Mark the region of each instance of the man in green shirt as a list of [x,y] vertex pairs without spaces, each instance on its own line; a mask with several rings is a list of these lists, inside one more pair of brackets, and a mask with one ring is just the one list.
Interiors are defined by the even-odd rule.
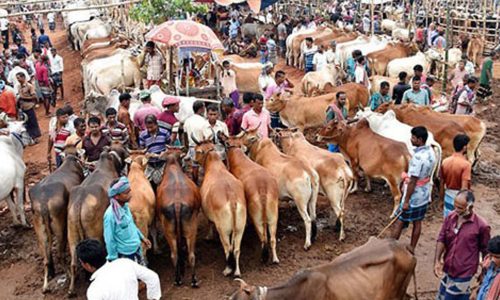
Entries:
[[[347,119],[348,115],[348,110],[346,106],[347,96],[345,92],[340,91],[336,93],[336,101],[331,103],[328,107],[326,111],[326,123],[330,122],[330,121],[335,119],[338,121],[342,121]],[[340,152],[338,145],[332,144],[328,144],[328,150],[331,152]]]
[[486,55],[483,61],[481,70],[480,81],[479,79],[480,86],[478,90],[477,95],[478,99],[482,102],[486,100],[492,93],[490,83],[493,77],[493,60],[496,59],[498,52],[492,51],[490,54]]

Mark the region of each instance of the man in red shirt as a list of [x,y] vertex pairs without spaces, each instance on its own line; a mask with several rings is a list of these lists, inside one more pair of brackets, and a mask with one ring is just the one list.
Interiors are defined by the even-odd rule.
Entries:
[[178,126],[174,126],[178,121],[174,113],[178,113],[180,108],[180,99],[177,97],[168,95],[163,99],[162,104],[164,111],[159,114],[157,119],[159,127],[166,129],[170,134],[170,139],[172,143],[175,143],[177,139]]
[[52,104],[53,107],[55,107],[55,101],[52,100],[52,89],[49,77],[49,59],[46,55],[42,55],[40,61],[37,62],[35,66],[35,77],[38,82],[42,96],[43,96],[46,116],[50,116],[50,105]]
[[477,272],[480,260],[480,254],[484,258],[487,253],[487,247],[490,236],[490,227],[485,220],[473,211],[474,196],[471,190],[462,190],[456,197],[454,203],[454,211],[449,214],[445,219],[438,236],[435,254],[434,270],[435,276],[442,279],[436,300],[468,300],[471,292],[470,284],[473,277]]
[[4,81],[0,80],[0,112],[4,112],[11,118],[16,118],[17,116],[16,102],[16,98],[13,92],[9,90],[6,89]]
[[226,116],[225,121],[224,119],[226,126],[227,124],[229,134],[232,135],[237,135],[241,130],[240,126],[242,125],[236,121],[235,115],[239,110],[234,107],[234,103],[232,99],[230,98],[224,98],[221,104],[221,108],[224,112]]
[[234,116],[235,124],[238,128],[240,130],[242,122],[243,116],[244,114],[252,109],[255,102],[255,95],[256,94],[247,92],[248,93],[244,93],[243,98],[243,107],[234,113],[233,118]]

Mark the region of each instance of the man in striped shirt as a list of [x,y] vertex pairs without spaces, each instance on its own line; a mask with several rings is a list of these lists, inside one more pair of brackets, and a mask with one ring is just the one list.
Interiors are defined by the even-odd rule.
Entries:
[[56,167],[59,167],[63,161],[61,155],[63,151],[65,144],[67,138],[74,133],[74,128],[68,121],[68,116],[67,111],[62,108],[56,110],[57,123],[55,127],[49,131],[48,147],[47,158],[50,164],[52,157],[51,151],[54,147],[56,163]]
[[[139,138],[139,147],[142,149],[146,149],[146,153],[159,154],[166,150],[166,145],[170,143],[170,135],[168,131],[158,126],[156,115],[147,115],[144,120],[146,129],[141,132]],[[160,182],[162,178],[163,168],[164,162],[163,162],[156,158],[150,158],[145,172],[146,177],[149,179],[155,191],[156,187]]]
[[106,118],[107,120],[105,124],[102,128],[103,134],[107,134],[111,137],[113,141],[118,141],[125,146],[129,145],[128,144],[129,138],[127,127],[123,124],[117,121],[117,110],[111,107],[105,111]]

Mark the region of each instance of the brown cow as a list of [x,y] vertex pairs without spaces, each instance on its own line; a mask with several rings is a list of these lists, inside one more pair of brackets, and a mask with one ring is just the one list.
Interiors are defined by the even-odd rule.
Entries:
[[304,222],[306,234],[304,248],[307,251],[311,245],[311,240],[314,240],[316,235],[316,205],[319,188],[319,176],[312,168],[300,160],[282,153],[271,140],[267,138],[263,138],[257,133],[257,129],[245,131],[241,137],[244,144],[249,150],[251,159],[266,168],[277,179],[280,194],[280,198],[292,198],[296,205],[300,215]]
[[475,36],[471,38],[468,44],[467,51],[467,57],[470,58],[473,63],[477,66],[479,65],[479,58],[482,53],[483,53],[484,47],[484,39],[476,35]]
[[354,83],[348,83],[331,90],[332,93],[324,95],[312,97],[307,97],[292,95],[286,93],[273,95],[266,104],[266,108],[273,112],[279,112],[281,121],[288,127],[297,127],[302,130],[307,128],[320,126],[324,124],[326,117],[326,111],[329,105],[335,101],[335,93],[338,91],[344,91],[347,95],[349,103],[349,115],[354,115],[359,104],[367,107],[369,94],[367,88],[362,85]]
[[183,238],[185,238],[188,256],[188,261],[192,270],[191,287],[198,287],[195,271],[195,248],[198,225],[198,218],[201,206],[201,196],[198,188],[192,180],[184,173],[180,164],[180,149],[169,149],[159,156],[166,161],[162,180],[157,189],[158,198],[157,201],[157,213],[171,251],[171,257],[173,265],[175,269],[175,285],[182,285],[183,263]]
[[88,48],[94,44],[103,44],[110,43],[112,39],[109,35],[108,37],[100,38],[96,38],[88,39],[83,42],[83,46],[81,48],[81,52],[84,53]]
[[[146,156],[138,155],[133,159],[129,169],[128,178],[130,183],[131,195],[129,203],[129,207],[135,222],[138,228],[146,239],[149,235],[149,227],[154,226],[156,198],[151,184],[145,175],[144,172],[147,162]],[[156,240],[156,235],[153,234],[153,244],[157,249]],[[146,260],[146,247],[143,247],[143,256]]]
[[442,159],[446,158],[454,153],[453,142],[454,137],[458,134],[466,133],[459,123],[443,118],[441,113],[431,114],[423,114],[422,109],[415,105],[411,104],[395,105],[392,103],[384,103],[377,108],[376,112],[384,113],[391,108],[395,113],[398,120],[411,126],[424,126],[434,135],[434,139],[442,146]]
[[479,157],[479,147],[486,133],[486,124],[476,117],[468,115],[459,115],[447,113],[442,113],[433,111],[429,107],[419,106],[415,107],[423,114],[430,117],[440,119],[444,119],[450,121],[455,122],[461,126],[465,132],[470,138],[470,141],[468,145],[468,151],[467,156],[469,160],[473,164]]
[[352,171],[345,161],[343,155],[336,153],[332,153],[326,150],[317,147],[309,143],[301,132],[290,130],[283,130],[279,132],[280,143],[285,154],[298,158],[307,163],[318,173],[320,180],[320,192],[327,196],[331,206],[335,213],[337,218],[337,226],[340,231],[339,240],[345,240],[345,235],[343,226],[344,212],[344,205],[353,181],[353,175]]
[[192,136],[193,141],[197,144],[195,151],[195,160],[202,165],[205,171],[205,175],[201,187],[202,207],[205,214],[210,221],[214,223],[217,230],[224,249],[226,261],[226,267],[223,272],[224,276],[229,276],[234,270],[234,277],[241,277],[239,262],[241,242],[246,224],[247,210],[244,191],[243,184],[230,173],[226,168],[219,155],[215,150],[214,144],[209,141],[205,141],[199,142]]
[[370,300],[374,299],[395,300],[404,299],[410,280],[415,271],[416,259],[413,254],[397,241],[390,239],[379,239],[371,238],[367,243],[351,251],[336,258],[333,262],[304,270],[297,273],[286,283],[274,287],[252,286],[241,280],[240,288],[231,296],[230,300],[249,300],[253,299],[266,300],[282,299],[293,300],[305,300],[309,299],[322,300]]
[[385,49],[368,54],[367,57],[373,70],[375,75],[385,75],[387,66],[390,61],[394,59],[399,58],[407,57],[413,55],[418,52],[418,46],[413,42],[409,43],[389,43]]
[[76,149],[65,149],[65,150],[66,155],[63,164],[55,171],[34,186],[29,190],[29,194],[32,206],[34,227],[43,259],[44,265],[44,281],[42,290],[44,293],[49,291],[48,283],[50,278],[55,275],[54,264],[51,251],[53,239],[52,235],[54,235],[57,241],[57,250],[59,257],[59,263],[65,263],[65,253],[67,241],[67,210],[69,199],[69,193],[72,187],[79,185],[84,179],[82,167],[76,155]]
[[262,256],[262,261],[267,263],[269,244],[272,252],[272,263],[280,263],[276,251],[276,237],[278,217],[278,200],[279,196],[278,183],[269,171],[258,164],[250,160],[241,149],[242,145],[241,140],[237,138],[227,138],[225,144],[227,151],[227,159],[230,172],[243,183],[248,211],[261,242]]
[[129,42],[127,41],[123,41],[116,43],[108,45],[110,46],[101,47],[96,49],[92,49],[83,54],[82,55],[83,60],[86,62],[92,61],[92,60],[109,56],[113,54],[117,49],[122,48],[120,49],[125,49],[129,46]]
[[80,241],[89,238],[103,240],[103,219],[104,213],[109,205],[108,193],[108,189],[111,182],[118,177],[125,165],[125,160],[128,155],[125,149],[121,145],[113,143],[111,147],[102,152],[96,166],[96,169],[84,180],[80,186],[73,187],[70,191],[68,209],[68,239],[71,258],[69,295],[74,295],[75,287],[75,279],[77,266],[76,247]]
[[321,45],[325,46],[327,48],[329,47],[332,41],[335,41],[337,44],[347,42],[354,40],[359,36],[356,32],[342,32],[340,33],[334,29],[334,32],[329,35],[326,35],[318,38],[314,40],[314,44],[318,46]]
[[332,141],[339,145],[342,152],[349,158],[354,174],[355,181],[353,191],[356,191],[358,186],[358,168],[362,169],[367,179],[367,184],[366,191],[371,191],[371,186],[369,178],[377,178],[384,179],[390,187],[394,202],[393,212],[396,210],[400,202],[401,194],[399,187],[402,179],[402,173],[406,171],[411,157],[405,144],[384,137],[375,133],[370,128],[367,119],[362,119],[354,125],[349,126],[343,121],[332,120],[322,128],[318,136],[319,141],[323,139]]

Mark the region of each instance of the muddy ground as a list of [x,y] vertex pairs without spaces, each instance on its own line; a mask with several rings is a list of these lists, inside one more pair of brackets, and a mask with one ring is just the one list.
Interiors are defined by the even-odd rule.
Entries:
[[[273,285],[284,281],[300,269],[328,262],[340,254],[364,243],[371,236],[377,235],[387,223],[392,203],[389,189],[380,182],[375,182],[372,193],[358,192],[349,196],[345,205],[346,211],[345,224],[346,240],[339,243],[337,234],[329,219],[330,209],[325,199],[320,198],[318,205],[319,229],[318,238],[309,251],[305,252],[302,247],[304,240],[304,227],[296,209],[287,202],[282,202],[280,208],[278,237],[279,241],[277,246],[280,265],[261,265],[258,239],[251,225],[247,227],[242,243],[241,266],[243,279],[249,283],[261,285]],[[57,277],[51,281],[52,292],[45,295],[41,294],[43,265],[39,252],[34,231],[30,229],[11,228],[11,215],[3,209],[0,223],[0,299],[61,299],[66,297],[67,283],[64,273],[67,263],[56,265]],[[201,288],[193,289],[186,285],[179,287],[173,287],[173,273],[168,247],[162,242],[162,255],[149,255],[150,267],[158,273],[161,279],[164,299],[223,299],[236,289],[237,285],[232,279],[223,277],[224,260],[222,247],[218,241],[214,242],[204,240],[207,224],[204,217],[200,227],[196,252],[198,277]],[[500,203],[499,199],[500,169],[500,129],[498,117],[500,113],[500,91],[499,82],[495,82],[495,98],[486,105],[478,107],[478,116],[488,125],[488,133],[480,148],[482,155],[473,178],[473,189],[477,196],[476,211],[490,222],[494,234],[500,234]],[[435,241],[442,221],[442,205],[434,201],[424,223],[421,239],[416,251],[417,259],[417,280],[419,299],[434,299],[438,284],[432,270]],[[64,30],[59,29],[49,35],[65,62],[64,82],[66,91],[66,98],[78,111],[82,97],[79,54],[69,48]],[[48,174],[48,169],[46,161],[48,120],[40,107],[37,112],[44,137],[40,144],[26,149],[24,155],[27,166],[26,180],[28,188]],[[83,299],[88,284],[82,271],[77,280],[78,299]],[[298,83],[303,75],[300,71],[279,64],[277,69],[283,68],[293,82]],[[402,236],[403,242],[409,242],[409,232]],[[31,213],[27,202],[27,216],[31,221]],[[190,283],[187,275],[184,282]],[[408,291],[414,291],[411,284]]]

